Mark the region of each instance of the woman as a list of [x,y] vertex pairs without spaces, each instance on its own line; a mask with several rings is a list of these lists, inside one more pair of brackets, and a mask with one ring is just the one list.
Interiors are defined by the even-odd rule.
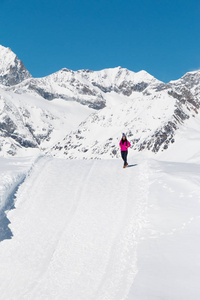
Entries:
[[123,132],[122,138],[119,144],[119,145],[121,149],[121,155],[124,162],[124,166],[123,167],[124,169],[127,165],[128,166],[127,160],[128,148],[131,146],[129,141],[127,139],[125,134]]

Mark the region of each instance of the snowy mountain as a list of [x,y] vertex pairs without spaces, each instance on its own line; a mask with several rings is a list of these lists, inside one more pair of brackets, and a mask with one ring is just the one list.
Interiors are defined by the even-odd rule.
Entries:
[[17,84],[23,81],[24,80],[32,77],[31,75],[25,67],[22,61],[18,59],[18,57],[14,54],[10,48],[7,48],[0,45],[0,84],[7,86],[12,86]]
[[20,95],[0,89],[0,152],[1,156],[16,155],[20,156],[36,154],[52,146],[66,135],[66,133],[77,127],[81,121],[82,121],[93,111],[92,109],[75,102],[58,99],[50,102],[41,97],[37,97],[22,94]]
[[[19,69],[20,62],[10,49],[0,47],[1,73],[4,79],[0,92],[1,100],[1,108],[0,113],[1,125],[0,129],[1,135],[1,155],[20,155],[21,149],[30,152],[34,149],[60,157],[73,158],[114,158],[120,155],[118,144],[122,132],[126,132],[131,143],[133,152],[148,151],[153,153],[160,153],[174,146],[182,134],[182,129],[193,124],[195,133],[197,128],[200,99],[200,71],[190,72],[177,81],[172,81],[166,84],[158,80],[143,70],[136,73],[120,67],[98,71],[83,70],[75,71],[64,69],[43,78],[32,78],[26,69]],[[12,85],[7,78],[16,78]],[[194,118],[196,123],[191,122]],[[18,70],[12,73],[14,69]]]
[[112,92],[105,94],[106,102],[106,107],[92,115],[75,130],[66,136],[65,139],[53,147],[52,154],[59,157],[66,156],[72,158],[80,158],[119,157],[120,155],[118,144],[121,132],[126,132],[129,139],[132,145],[132,149],[136,151],[149,150],[155,153],[166,150],[174,144],[180,133],[180,129],[188,123],[193,117],[198,124],[198,116],[200,100],[200,72],[188,73],[179,80],[167,84],[155,82],[151,83],[142,91],[135,91],[128,95]]
[[186,73],[182,78],[178,79],[180,80],[172,81],[169,84],[169,85],[175,88],[177,91],[181,92],[182,88],[184,91],[185,89],[190,90],[193,95],[195,96],[199,96],[200,92],[200,70],[196,71]]
[[[57,299],[82,300],[153,300],[157,299],[178,300],[200,300],[199,280],[200,276],[199,254],[200,234],[200,175],[199,171],[200,157],[200,71],[189,72],[180,79],[166,84],[159,81],[144,71],[135,73],[121,67],[99,71],[81,70],[77,72],[65,69],[43,78],[32,78],[10,49],[0,47],[1,82],[0,91],[0,217],[0,300],[53,300]],[[132,146],[128,158],[129,166],[123,170],[118,145],[122,132],[126,132]]]
[[59,98],[67,100],[72,100],[96,109],[103,109],[106,105],[106,94],[114,91],[117,94],[121,94],[129,97],[134,91],[142,92],[150,85],[161,83],[148,73],[144,71],[136,73],[120,67],[111,69],[107,69],[100,71],[96,71],[84,70],[74,71],[66,69],[63,69],[53,74],[43,78],[34,78],[27,80],[19,85],[12,87],[12,90],[17,93],[30,93],[35,95],[39,95],[48,100]]

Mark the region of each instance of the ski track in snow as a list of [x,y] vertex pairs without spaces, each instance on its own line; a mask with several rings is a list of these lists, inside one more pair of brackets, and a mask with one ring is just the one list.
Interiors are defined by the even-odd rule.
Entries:
[[[148,187],[148,175],[144,164],[123,170],[119,161],[104,161],[99,161],[67,161],[46,157],[38,160],[35,166],[17,192],[16,209],[9,212],[8,216],[11,221],[11,227],[14,236],[12,240],[2,243],[0,253],[1,267],[6,271],[0,274],[0,280],[3,284],[0,288],[0,295],[5,299],[67,299],[87,299],[124,299],[137,273],[137,245],[140,234],[140,229],[143,225],[143,217],[146,206]],[[9,250],[6,254],[3,247],[7,248],[9,242]]]
[[117,235],[113,244],[109,261],[105,275],[98,290],[97,295],[94,299],[103,299],[107,300],[112,299],[124,299],[127,294],[134,279],[137,273],[137,247],[140,236],[140,230],[143,226],[145,222],[145,214],[147,202],[149,185],[148,182],[148,165],[146,161],[143,165],[139,165],[135,172],[129,176],[126,188],[126,206],[122,225]]
[[[198,246],[199,241],[197,233],[200,225],[199,207],[200,205],[199,166],[195,164],[160,162],[152,160],[140,160],[139,164],[129,168],[123,169],[121,160],[65,160],[45,156],[38,158],[17,191],[15,203],[15,209],[8,212],[13,239],[0,242],[0,300],[134,300],[145,300],[164,299],[177,300],[180,294],[181,299],[187,300],[189,294],[193,300],[199,299],[194,287],[200,272],[197,262],[199,257]],[[189,284],[183,286],[186,277]],[[191,272],[193,276],[187,277]]]

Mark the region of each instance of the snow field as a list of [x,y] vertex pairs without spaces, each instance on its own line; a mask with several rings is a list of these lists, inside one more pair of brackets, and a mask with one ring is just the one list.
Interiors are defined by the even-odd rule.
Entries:
[[197,300],[200,299],[199,283],[200,271],[200,253],[199,255],[200,239],[199,233],[200,227],[200,178],[199,165],[197,164],[166,162],[161,162],[149,160],[149,178],[151,178],[146,215],[146,228],[144,227],[141,234],[141,241],[138,248],[138,274],[129,292],[128,300],[142,299],[155,300],[155,299],[174,300],[180,299],[184,300],[193,299]]
[[200,271],[199,259],[200,199],[200,179],[199,168],[197,164],[165,162],[147,159],[129,157],[130,166],[123,170],[121,160],[67,160],[48,157],[39,157],[24,181],[20,186],[16,195],[15,208],[9,212],[8,216],[13,237],[0,243],[0,300],[16,300],[20,299],[35,300],[46,299],[51,300],[147,300],[162,299],[166,300],[189,299],[198,300],[200,296],[198,291]]
[[6,284],[12,284],[12,288],[8,289],[0,288],[0,294],[6,299],[66,299],[66,293],[69,299],[121,299],[126,295],[137,272],[136,259],[137,240],[142,223],[143,201],[146,201],[146,193],[139,185],[139,173],[137,166],[124,170],[121,163],[114,161],[97,161],[69,161],[47,158],[42,158],[38,162],[30,175],[22,185],[17,193],[16,210],[9,212],[10,226],[14,236],[12,240],[5,241],[1,244],[0,253],[1,268],[0,281]]

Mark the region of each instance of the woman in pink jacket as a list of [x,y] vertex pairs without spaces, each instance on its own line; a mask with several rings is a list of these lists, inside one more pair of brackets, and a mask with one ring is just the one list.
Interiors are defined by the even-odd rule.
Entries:
[[123,167],[124,169],[127,165],[128,166],[127,160],[128,148],[131,146],[129,141],[127,139],[125,134],[123,132],[122,138],[119,144],[119,145],[121,149],[121,155],[124,162],[124,166]]

